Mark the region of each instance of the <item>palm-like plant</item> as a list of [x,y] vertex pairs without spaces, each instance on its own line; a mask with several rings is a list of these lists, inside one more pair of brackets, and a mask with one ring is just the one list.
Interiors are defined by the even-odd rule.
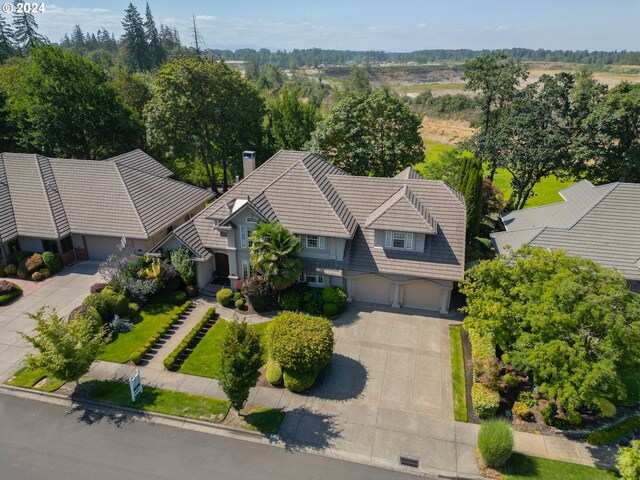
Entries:
[[262,223],[257,225],[255,231],[251,234],[250,259],[251,264],[274,289],[284,289],[292,285],[299,276],[303,261],[298,257],[301,247],[299,238],[278,223]]

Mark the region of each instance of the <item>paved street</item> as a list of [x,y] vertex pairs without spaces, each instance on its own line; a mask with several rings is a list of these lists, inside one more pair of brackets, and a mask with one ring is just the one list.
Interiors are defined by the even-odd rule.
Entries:
[[4,395],[0,395],[0,452],[1,478],[9,480],[72,480],[89,478],[93,480],[199,479],[214,480],[290,479],[409,480],[413,476],[309,454],[289,451],[279,448],[138,421],[114,418],[101,418],[81,411],[66,413],[64,407]]

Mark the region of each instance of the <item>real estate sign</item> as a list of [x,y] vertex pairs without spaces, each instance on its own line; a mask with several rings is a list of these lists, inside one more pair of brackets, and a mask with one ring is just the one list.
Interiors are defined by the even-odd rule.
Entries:
[[135,376],[129,378],[129,382],[132,400],[134,403],[136,399],[136,396],[142,393],[143,389],[141,384],[140,377],[139,369],[136,369],[136,373]]

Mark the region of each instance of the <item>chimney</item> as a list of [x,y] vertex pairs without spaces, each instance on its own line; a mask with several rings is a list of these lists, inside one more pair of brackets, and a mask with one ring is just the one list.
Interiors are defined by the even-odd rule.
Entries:
[[242,156],[243,154],[243,178],[245,178],[256,169],[255,151],[243,151]]

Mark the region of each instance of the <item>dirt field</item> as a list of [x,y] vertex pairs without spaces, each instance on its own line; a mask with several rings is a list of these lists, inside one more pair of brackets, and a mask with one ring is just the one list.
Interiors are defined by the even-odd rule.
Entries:
[[455,145],[461,141],[471,137],[475,133],[474,129],[470,127],[468,122],[461,120],[455,120],[435,119],[424,116],[422,123],[421,136],[426,141],[439,143],[451,146]]

